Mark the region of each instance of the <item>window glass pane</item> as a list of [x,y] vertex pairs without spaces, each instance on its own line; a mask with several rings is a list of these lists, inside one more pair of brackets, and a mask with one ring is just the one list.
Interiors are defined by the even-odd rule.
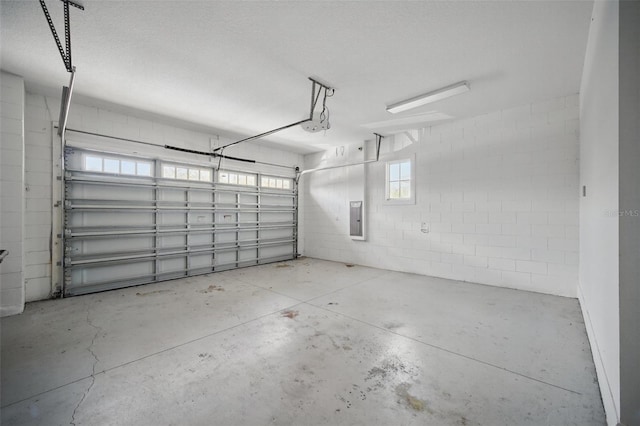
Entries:
[[284,180],[283,183],[283,188],[286,189],[290,189],[290,184],[291,184],[290,180]]
[[401,181],[400,184],[400,198],[410,198],[410,181]]
[[268,178],[264,177],[262,177],[261,180],[261,186],[264,187],[268,187],[268,180],[269,182]]
[[175,178],[175,168],[176,167],[163,165],[162,174],[163,177],[168,178]]
[[256,184],[256,177],[254,176],[247,176],[247,185],[255,186]]
[[219,173],[219,182],[222,183],[228,183],[228,173],[224,172],[220,172],[222,173]]
[[275,188],[276,186],[276,179],[274,178],[269,178],[268,183],[268,187],[271,188]]
[[199,180],[199,170],[197,169],[189,169],[189,174],[188,176],[189,180]]
[[134,175],[136,174],[136,170],[135,161],[121,160],[121,173],[123,174],[127,174]]
[[137,175],[142,176],[151,176],[152,174],[151,169],[151,165],[150,163],[142,162],[137,162]]
[[393,164],[390,164],[389,169],[389,180],[391,181],[395,181],[399,180],[400,172],[400,165],[397,163]]
[[186,168],[178,167],[176,169],[176,178],[179,179],[188,179],[188,171]]
[[407,180],[411,179],[411,163],[408,161],[400,164],[400,179],[403,180]]
[[246,185],[247,183],[247,179],[246,175],[239,175],[238,180],[238,184],[241,185]]
[[283,183],[282,179],[276,179],[276,188],[281,189],[282,189],[283,185]]
[[238,182],[238,178],[237,174],[233,173],[230,173],[229,176],[229,183],[233,184],[237,184]]
[[109,173],[119,173],[120,171],[119,167],[120,163],[120,161],[115,159],[104,159],[104,172]]
[[390,182],[389,185],[389,198],[392,199],[396,199],[400,198],[400,182]]
[[92,171],[102,171],[102,158],[98,157],[90,156],[86,156],[85,159],[85,170]]
[[208,170],[200,170],[200,180],[203,181],[211,181],[211,172]]

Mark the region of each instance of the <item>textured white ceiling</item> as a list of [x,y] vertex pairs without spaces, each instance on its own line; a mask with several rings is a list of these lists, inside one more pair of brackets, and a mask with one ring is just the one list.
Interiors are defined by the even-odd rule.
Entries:
[[[298,127],[272,136],[268,140],[301,152],[312,152],[322,147],[371,139],[371,131],[385,132],[385,121],[390,120],[390,130],[402,125],[419,126],[436,116],[466,117],[560,95],[578,92],[592,7],[591,1],[434,2],[430,1],[257,1],[82,1],[87,10],[71,9],[72,58],[77,70],[75,95],[102,100],[246,136],[259,133],[303,119],[309,114],[310,75],[335,86],[335,96],[329,100],[332,129],[311,135]],[[24,76],[28,84],[57,88],[69,82],[38,1],[1,1],[1,63],[4,70]],[[469,80],[471,92],[393,116],[385,111],[385,105],[460,81]],[[63,36],[62,2],[46,0],[59,32]]]

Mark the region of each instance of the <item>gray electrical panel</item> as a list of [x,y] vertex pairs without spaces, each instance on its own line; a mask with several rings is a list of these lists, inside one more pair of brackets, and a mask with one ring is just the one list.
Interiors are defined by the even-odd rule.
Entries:
[[350,201],[350,237],[363,237],[363,201]]

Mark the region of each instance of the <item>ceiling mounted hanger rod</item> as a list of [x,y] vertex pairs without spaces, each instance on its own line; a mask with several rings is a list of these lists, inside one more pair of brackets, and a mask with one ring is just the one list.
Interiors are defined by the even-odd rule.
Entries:
[[326,101],[326,97],[332,96],[335,91],[336,90],[310,77],[309,79],[312,83],[312,90],[311,97],[309,118],[305,119],[256,135],[242,139],[214,149],[213,152],[216,152],[226,148],[240,143],[262,138],[281,131],[306,123],[314,120],[314,112],[321,94],[323,89],[325,94],[325,103]]
[[299,184],[300,179],[303,175],[319,171],[348,167],[362,165],[377,162],[379,161],[380,149],[381,143],[384,136],[377,133],[373,133],[376,137],[376,158],[371,160],[366,160],[361,162],[355,163],[343,164],[337,165],[318,168],[309,169],[297,172],[296,179],[296,184]]
[[70,5],[81,10],[85,10],[82,5],[72,0],[62,0],[64,9],[64,19],[65,49],[63,47],[48,9],[44,0],[39,0],[42,9],[52,34],[57,47],[67,71],[71,74],[69,86],[63,86],[61,98],[61,105],[58,126],[58,135],[64,137],[66,129],[73,91],[75,78],[76,68],[72,65],[71,43],[70,20],[69,7]]
[[275,129],[253,136],[240,140],[230,143],[222,147],[215,148],[213,152],[216,152],[228,147],[244,142],[257,139],[268,136],[275,133],[288,129],[309,121],[309,119],[306,119]]
[[385,137],[377,133],[373,133],[376,137],[376,160],[374,161],[378,161],[380,155],[381,141]]
[[61,0],[64,4],[65,43],[66,53],[62,45],[54,24],[44,0],[38,0],[41,6],[46,19],[66,69],[68,73],[73,73],[74,70],[71,58],[71,43],[70,24],[69,5],[73,6],[84,11],[84,7],[78,3],[71,0]]
[[61,105],[58,126],[58,135],[60,136],[64,135],[67,128],[68,117],[74,85],[75,79],[75,67],[73,67],[70,78],[70,82],[69,86],[63,86],[61,101]]

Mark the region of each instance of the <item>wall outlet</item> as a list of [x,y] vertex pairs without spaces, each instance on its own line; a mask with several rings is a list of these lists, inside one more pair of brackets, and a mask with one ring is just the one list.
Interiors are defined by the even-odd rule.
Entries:
[[429,233],[430,229],[429,223],[425,222],[422,222],[421,224],[420,231],[423,233]]

